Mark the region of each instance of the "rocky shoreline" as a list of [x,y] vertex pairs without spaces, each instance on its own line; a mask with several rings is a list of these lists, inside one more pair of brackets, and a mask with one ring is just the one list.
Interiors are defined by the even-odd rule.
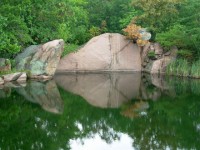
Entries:
[[[77,51],[67,55],[61,59],[61,55],[64,49],[64,42],[62,39],[56,40],[51,41],[44,44],[38,45],[33,45],[27,48],[15,58],[15,64],[14,68],[20,72],[0,76],[0,85],[10,81],[23,82],[27,80],[27,78],[34,79],[43,80],[47,80],[52,79],[55,73],[73,73],[104,72],[144,72],[152,74],[166,74],[167,65],[176,60],[178,48],[174,47],[169,51],[164,50],[159,43],[148,43],[144,46],[139,46],[126,38],[126,37],[120,34],[116,33],[107,33],[100,35],[93,38]],[[0,58],[0,71],[11,71],[11,63],[6,59]],[[199,77],[186,76],[192,78],[197,78]]]

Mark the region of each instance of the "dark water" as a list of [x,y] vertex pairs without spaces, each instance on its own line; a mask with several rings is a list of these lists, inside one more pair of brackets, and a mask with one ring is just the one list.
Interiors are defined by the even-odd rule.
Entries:
[[41,82],[35,81],[30,81],[24,84],[14,83],[10,83],[0,87],[0,150],[38,150],[42,149],[49,150],[63,150],[67,149],[80,150],[108,150],[157,149],[200,149],[200,80],[193,80],[174,78],[169,78],[137,74],[126,73],[115,73],[113,74],[64,74],[56,75],[54,80]]

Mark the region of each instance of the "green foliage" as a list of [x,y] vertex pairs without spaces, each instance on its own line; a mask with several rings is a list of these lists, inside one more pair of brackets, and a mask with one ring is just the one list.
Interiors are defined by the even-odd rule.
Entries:
[[[102,21],[106,22],[106,27],[108,32],[117,32],[119,33],[123,32],[121,31],[123,27],[127,26],[127,25],[133,16],[131,18],[131,15],[134,15],[133,10],[130,5],[131,0],[92,0],[88,0],[88,4],[86,9],[87,9],[90,15],[89,16],[90,27],[93,27],[91,26],[102,28]],[[127,17],[127,14],[129,14],[129,17]],[[124,21],[124,18],[128,18],[126,19]]]
[[[185,1],[187,2],[182,5],[180,5],[178,10],[179,12],[178,18],[176,19],[175,23],[171,24],[168,25],[169,29],[163,32],[157,34],[156,40],[169,49],[169,47],[173,46],[177,46],[181,51],[179,51],[179,56],[183,57],[184,58],[190,59],[190,61],[198,60],[200,56],[200,41],[199,43],[200,37],[200,30],[199,23],[200,25],[199,15],[200,15],[199,11],[200,5],[200,1],[198,0],[187,0]],[[196,59],[191,59],[194,58]]]
[[61,57],[63,57],[68,54],[72,52],[73,52],[79,48],[79,45],[75,44],[66,44],[64,48],[64,50]]
[[151,31],[152,30],[155,33],[161,32],[167,29],[168,26],[175,21],[177,14],[178,11],[177,8],[180,4],[184,2],[184,0],[153,0],[155,1],[147,0],[133,0],[132,3],[132,4],[134,8],[139,10],[140,12],[140,14],[136,17],[135,18],[136,22],[140,24],[141,25],[149,27]]
[[122,18],[119,20],[120,26],[122,29],[126,27],[131,21],[132,23],[133,17],[133,16],[137,16],[138,15],[138,11],[134,9],[131,9],[131,11],[126,13],[123,17],[124,18]]
[[58,1],[54,0],[37,0],[39,1],[29,0],[18,1],[16,0],[0,0],[0,57],[13,58],[18,53],[26,47],[33,44],[40,44],[55,39],[63,39],[67,43],[76,44],[81,45],[93,37],[106,32],[115,32],[122,33],[122,29],[128,25],[132,20],[139,25],[149,28],[152,33],[152,41],[156,36],[156,40],[162,44],[166,49],[170,49],[171,46],[176,46],[182,51],[179,51],[179,56],[189,59],[196,58],[197,60],[200,56],[200,28],[199,26],[200,22],[199,18],[200,12],[199,13],[200,4],[199,0],[170,0],[172,1],[164,0],[163,1],[157,0],[153,1],[141,0],[70,0],[62,0]]
[[199,27],[200,21],[199,17],[200,13],[199,11],[200,5],[200,0],[161,0],[163,1],[157,0],[152,1],[144,0],[132,0],[132,4],[134,8],[139,13],[134,16],[134,20],[137,24],[148,27],[151,30],[153,38],[152,39],[159,42],[163,45],[167,51],[173,46],[177,46],[180,50],[178,53],[179,56],[183,58],[189,59],[189,61],[198,60],[200,56],[200,25]]
[[21,50],[31,44],[38,44],[46,42],[50,40],[63,38],[66,42],[83,43],[89,38],[86,36],[88,23],[88,16],[87,12],[84,7],[87,5],[86,0],[73,0],[67,1],[63,0],[59,1],[51,0],[42,1],[42,0],[37,1],[28,0],[22,1],[2,0],[0,3],[0,35],[1,33],[0,42],[0,51],[1,57],[13,57]]
[[178,46],[176,47],[181,48],[186,47],[186,45],[183,41],[186,35],[185,31],[187,27],[177,24],[173,26],[168,30],[168,31],[160,33],[158,33],[156,37],[156,41],[157,41],[168,50],[173,46]]
[[[123,140],[120,135],[125,135],[132,139],[133,142],[131,146],[138,149],[166,149],[166,147],[170,147],[172,149],[200,149],[199,141],[200,135],[198,128],[199,122],[200,105],[199,96],[200,83],[196,80],[190,82],[187,80],[182,80],[170,78],[168,83],[173,87],[172,96],[167,94],[171,91],[154,88],[154,94],[162,91],[161,97],[156,101],[149,100],[144,102],[149,103],[149,107],[146,111],[144,116],[130,119],[121,115],[120,112],[130,106],[135,104],[139,101],[135,99],[129,101],[125,108],[100,108],[90,105],[86,100],[79,96],[60,89],[59,89],[61,97],[63,100],[64,110],[63,114],[57,115],[46,112],[38,105],[27,100],[17,92],[19,89],[12,90],[10,97],[1,98],[0,103],[0,126],[1,124],[0,133],[1,137],[0,144],[0,149],[43,149],[47,150],[64,149],[68,149],[72,148],[71,141],[85,142],[85,140],[92,139],[97,135],[101,138],[97,138],[108,145],[114,141]],[[195,85],[196,91],[192,90],[191,84]],[[151,84],[146,81],[145,84]],[[144,93],[145,89],[140,92]],[[151,142],[153,138],[155,142]]]
[[200,60],[197,61],[192,64],[191,71],[191,76],[196,78],[200,78]]
[[100,28],[98,27],[92,26],[89,31],[90,35],[90,37],[92,37],[100,35]]
[[150,59],[154,59],[155,57],[156,56],[154,51],[150,51],[148,52],[148,56]]
[[167,66],[167,74],[172,75],[182,76],[189,77],[190,73],[190,65],[186,59],[178,59],[174,61]]
[[[88,41],[91,37],[107,32],[121,32],[121,26],[124,26],[127,21],[123,21],[123,18],[125,18],[127,13],[132,14],[132,9],[129,4],[132,0],[113,0],[109,1],[105,0],[67,0],[69,1],[63,0],[58,1],[54,0],[37,0],[39,1],[27,0],[20,1],[14,0],[2,0],[0,3],[0,57],[13,58],[18,53],[26,47],[33,44],[40,44],[55,39],[64,39],[65,43],[78,44],[80,45]],[[129,15],[128,19],[124,20],[129,20],[131,15]]]
[[177,53],[178,57],[179,57],[187,59],[191,59],[193,57],[192,54],[193,56],[192,52],[192,51],[186,49],[184,50],[185,49],[180,49],[180,51],[179,49]]
[[167,66],[167,74],[169,75],[173,75],[182,76],[196,78],[200,78],[200,60],[192,62],[192,64],[191,64],[185,59],[180,59],[180,58],[176,60],[171,63]]

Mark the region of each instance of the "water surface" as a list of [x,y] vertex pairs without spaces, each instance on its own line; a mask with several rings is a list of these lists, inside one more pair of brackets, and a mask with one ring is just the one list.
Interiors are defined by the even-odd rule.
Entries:
[[153,76],[137,73],[112,73],[96,74],[60,74],[56,75],[54,80],[46,81],[29,81],[26,83],[8,83],[0,88],[0,150],[31,149],[60,150],[64,149],[83,150],[119,150],[124,149],[128,150],[141,149],[200,149],[200,80],[194,80]]

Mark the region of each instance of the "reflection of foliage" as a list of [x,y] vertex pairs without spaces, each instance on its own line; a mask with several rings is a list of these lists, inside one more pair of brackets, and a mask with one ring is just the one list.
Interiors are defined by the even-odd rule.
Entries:
[[[178,88],[179,84],[184,81],[175,79],[173,83],[178,96],[173,99],[163,95],[157,102],[149,101],[148,102],[150,106],[145,116],[131,119],[125,117],[120,115],[120,111],[126,108],[132,108],[132,106],[126,105],[122,108],[118,109],[104,109],[91,106],[82,98],[73,94],[63,91],[65,90],[60,89],[61,96],[64,100],[65,108],[63,115],[57,115],[45,112],[39,106],[26,102],[24,98],[19,95],[14,91],[9,98],[1,99],[0,102],[1,107],[0,110],[0,133],[1,137],[0,146],[1,149],[7,149],[9,145],[11,149],[30,149],[31,145],[35,149],[56,149],[61,148],[66,149],[70,149],[69,141],[72,139],[79,139],[84,142],[84,138],[92,138],[96,133],[104,140],[109,143],[120,138],[118,132],[127,134],[134,139],[133,147],[140,149],[164,149],[168,146],[172,149],[200,149],[199,143],[200,141],[200,132],[196,130],[197,125],[200,124],[199,108],[200,106],[199,96],[191,93],[190,82],[185,82],[181,85],[185,88]],[[194,84],[198,88],[199,84]],[[137,101],[132,101],[132,102],[137,103]]]
[[[67,148],[66,145],[69,146],[69,139],[83,139],[87,137],[89,138],[93,136],[97,132],[103,140],[104,139],[107,143],[111,143],[114,139],[119,139],[119,135],[107,124],[109,121],[116,122],[113,114],[119,114],[117,110],[106,110],[90,106],[85,100],[78,96],[65,92],[61,89],[61,94],[65,101],[64,101],[66,109],[62,115],[55,115],[44,111],[37,107],[26,102],[24,98],[20,96],[15,92],[13,92],[11,97],[5,99],[0,101],[1,106],[0,111],[0,120],[4,120],[0,122],[1,128],[0,133],[2,140],[0,143],[2,149],[7,149],[8,145],[13,149],[30,149],[32,145],[36,149],[50,149]],[[78,129],[78,123],[82,125],[82,129]],[[106,120],[103,116],[109,116]],[[21,140],[24,144],[22,146],[20,143]]]
[[133,103],[132,102],[126,103],[122,108],[121,114],[126,117],[133,119],[134,118],[142,116],[144,112],[148,107],[148,103],[143,101],[137,101]]

